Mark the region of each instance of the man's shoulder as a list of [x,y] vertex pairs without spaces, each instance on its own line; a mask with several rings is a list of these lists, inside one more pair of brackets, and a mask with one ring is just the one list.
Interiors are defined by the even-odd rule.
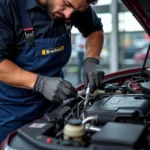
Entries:
[[15,1],[17,0],[0,0],[0,21],[4,23],[2,24],[9,25],[12,23],[12,22],[14,18],[14,14],[15,15],[17,10]]
[[10,2],[14,0],[1,0],[0,0],[0,4],[3,5],[9,4],[12,3]]
[[10,7],[15,6],[15,0],[0,0],[0,5],[6,7]]

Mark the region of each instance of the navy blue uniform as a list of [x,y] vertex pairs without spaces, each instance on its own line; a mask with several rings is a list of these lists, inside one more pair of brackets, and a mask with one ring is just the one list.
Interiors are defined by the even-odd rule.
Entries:
[[[12,48],[18,46],[21,50],[24,47],[25,43],[25,39],[23,29],[20,21],[18,17],[18,12],[15,5],[15,0],[1,0],[0,3],[0,61],[8,57],[8,54],[13,53],[14,48]],[[61,35],[65,32],[64,19],[59,20],[54,22],[50,19],[46,10],[39,5],[36,1],[37,0],[27,0],[26,4],[25,9],[30,12],[32,22],[35,30],[35,34],[36,38],[40,39],[52,37],[57,37]],[[78,28],[81,33],[86,37],[92,32],[95,31],[102,30],[102,24],[100,20],[90,6],[88,9],[81,13],[82,12],[77,12],[72,16],[71,20],[73,25]]]
[[[47,10],[38,4],[36,0],[22,0],[23,4],[21,5],[21,9],[25,11],[21,12],[21,15],[18,9],[18,5],[16,5],[16,0],[1,0],[0,3],[0,62],[6,59],[10,60],[25,70],[36,73],[51,77],[63,77],[62,69],[68,61],[70,57],[71,51],[71,40],[69,34],[66,29],[65,23],[65,19],[61,19],[56,21],[51,20],[48,15]],[[0,142],[6,137],[6,135],[26,123],[34,120],[40,117],[45,113],[52,110],[56,104],[45,99],[42,95],[38,93],[34,93],[32,90],[13,87],[1,82],[0,83]],[[102,25],[100,21],[90,6],[88,9],[83,12],[76,12],[71,18],[72,25],[78,28],[82,34],[86,37],[93,31],[102,31]],[[28,18],[31,26],[34,30],[34,37],[32,46],[30,41],[25,38],[24,30],[23,29],[27,26],[20,19],[20,14],[22,18],[28,14]]]

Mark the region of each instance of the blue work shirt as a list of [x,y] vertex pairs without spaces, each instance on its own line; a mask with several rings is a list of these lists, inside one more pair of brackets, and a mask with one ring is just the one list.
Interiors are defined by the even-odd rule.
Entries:
[[[15,2],[15,0],[0,0],[0,62],[4,60],[5,59],[10,59],[16,56],[14,55],[20,51],[24,46],[26,41],[23,29],[23,27],[20,20],[19,21],[19,16]],[[65,19],[62,19],[53,21],[49,16],[46,9],[44,8],[39,4],[38,4],[37,0],[27,0],[26,6],[25,7],[28,12],[29,10],[29,12],[33,26],[35,33],[35,37],[36,39],[40,39],[60,36],[66,31],[64,21],[65,23]],[[71,20],[73,25],[82,33],[84,37],[87,37],[91,32],[98,31],[102,31],[102,25],[101,21],[91,7],[90,7],[83,12],[76,12],[72,15]]]

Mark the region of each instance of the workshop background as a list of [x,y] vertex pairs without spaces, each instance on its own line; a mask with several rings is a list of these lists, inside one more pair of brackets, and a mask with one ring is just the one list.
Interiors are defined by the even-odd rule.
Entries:
[[[141,26],[134,17],[120,0],[99,0],[97,4],[92,6],[99,17],[100,17],[103,24],[104,34],[105,37],[104,44],[101,54],[100,59],[100,64],[102,68],[105,72],[106,74],[118,71],[119,70],[126,69],[128,68],[142,66],[142,63],[146,54],[147,49],[149,42],[150,44],[150,39]],[[81,67],[82,69],[82,63],[80,62],[83,58],[84,56],[84,52],[83,54],[84,47],[81,45],[85,42],[84,40],[77,29],[73,27],[72,32],[72,54],[70,59],[67,65],[64,69],[65,77],[65,79],[71,82],[75,87],[83,83],[82,74],[80,71],[82,72]],[[146,64],[150,64],[150,52],[149,54],[149,58]]]

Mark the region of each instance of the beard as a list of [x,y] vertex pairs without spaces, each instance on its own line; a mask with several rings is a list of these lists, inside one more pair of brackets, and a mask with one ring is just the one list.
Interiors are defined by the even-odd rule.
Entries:
[[[46,0],[46,7],[49,17],[53,20],[57,20],[62,18],[66,18],[65,17],[62,13],[58,12],[55,13],[54,10],[54,5],[52,4],[53,2],[53,0]],[[56,16],[58,15],[59,14],[61,17]],[[56,0],[54,0],[54,1],[55,1]],[[57,14],[57,15],[56,15],[56,14]]]

